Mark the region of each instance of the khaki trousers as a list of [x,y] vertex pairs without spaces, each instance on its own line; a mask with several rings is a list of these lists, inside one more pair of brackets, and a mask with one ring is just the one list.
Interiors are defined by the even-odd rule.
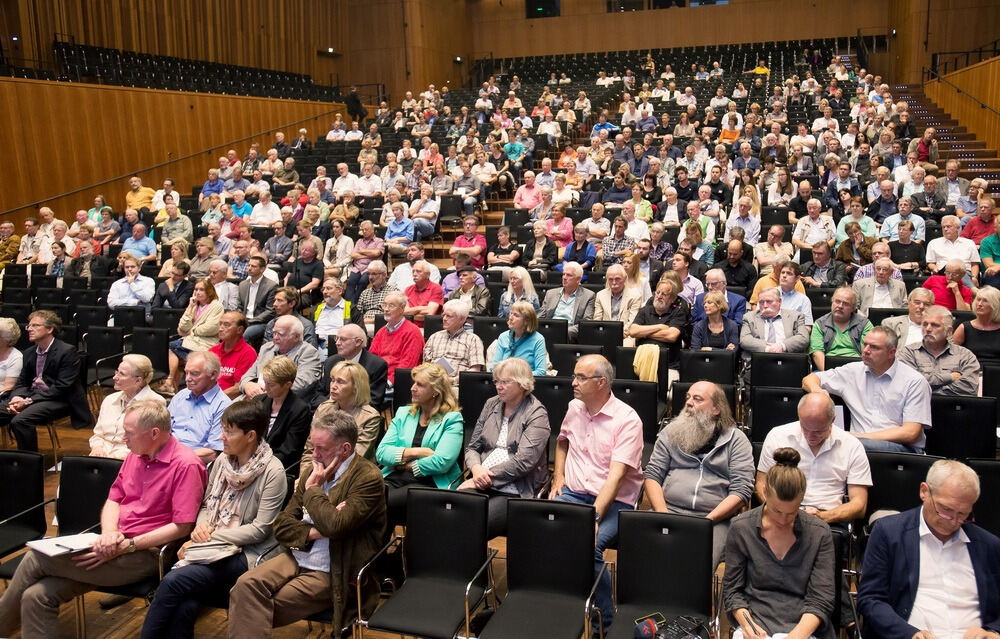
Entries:
[[331,607],[330,573],[301,569],[291,554],[286,552],[244,573],[230,592],[229,621],[229,637],[236,639],[245,639],[253,637],[272,637],[272,628],[290,624]]

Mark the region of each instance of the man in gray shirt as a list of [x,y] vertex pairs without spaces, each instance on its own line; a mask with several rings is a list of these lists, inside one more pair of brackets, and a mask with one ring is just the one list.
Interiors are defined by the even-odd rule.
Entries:
[[921,324],[923,333],[922,343],[903,347],[899,352],[899,361],[908,365],[923,375],[927,380],[934,394],[977,396],[981,374],[981,367],[975,354],[963,346],[950,343],[950,338],[953,332],[953,316],[949,310],[944,307],[935,305],[924,311]]
[[474,208],[478,201],[482,186],[481,180],[471,173],[471,169],[469,163],[463,160],[460,164],[462,175],[454,182],[455,193],[462,197],[465,215],[473,215]]

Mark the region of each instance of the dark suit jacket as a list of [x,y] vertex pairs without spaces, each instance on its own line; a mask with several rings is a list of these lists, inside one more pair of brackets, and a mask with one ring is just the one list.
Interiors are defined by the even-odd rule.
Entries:
[[[93,256],[90,267],[91,276],[107,276],[110,271],[110,263],[108,259],[102,256]],[[77,277],[81,277],[84,259],[78,256],[71,261],[68,274]]]
[[[831,266],[832,272],[828,272],[828,282],[823,286],[835,287],[839,287],[847,282],[846,266],[843,262],[836,260],[831,260]],[[817,268],[813,261],[809,261],[802,265],[802,277],[812,277]]]
[[40,392],[33,391],[31,387],[36,374],[36,361],[37,347],[33,345],[23,351],[23,364],[21,373],[16,384],[10,393],[10,397],[18,397],[30,398],[35,402],[49,401],[67,405],[72,426],[77,429],[91,426],[93,421],[86,395],[85,387],[80,374],[80,361],[76,348],[56,338],[50,346],[42,373],[42,379],[48,386],[47,390]]
[[[267,435],[266,440],[275,456],[280,460],[287,474],[297,476],[305,444],[310,432],[312,416],[312,411],[310,405],[298,397],[294,392],[290,392],[279,410],[274,422]],[[269,417],[273,409],[273,399],[262,393],[259,397]]]
[[190,281],[185,279],[175,286],[174,290],[170,291],[167,286],[166,282],[159,284],[156,289],[152,303],[151,308],[162,308],[185,309],[187,306],[193,293],[194,284]]
[[649,261],[649,282],[651,289],[655,290],[656,286],[665,270],[665,266],[663,262],[654,259],[650,256]]
[[[388,365],[384,359],[364,349],[360,356],[359,363],[364,367],[368,374],[371,394],[371,405],[380,410],[384,402],[387,379]],[[335,364],[344,359],[337,354],[327,358],[323,364],[321,378],[312,402],[313,410],[322,402],[329,399],[330,372]]]
[[[919,537],[919,518],[922,510],[918,507],[880,520],[876,523],[865,553],[859,592],[859,611],[865,617],[864,636],[883,639],[910,639],[918,630],[907,623],[917,594],[920,566]],[[972,523],[965,523],[962,528],[971,541],[967,546],[977,586],[982,627],[1000,633],[1000,539]]]
[[933,220],[940,222],[942,217],[946,214],[946,200],[941,196],[939,192],[935,191],[929,198],[926,192],[915,193],[909,197],[913,203],[915,213],[922,216],[927,220]]
[[[258,286],[257,297],[264,299],[263,306],[259,301],[255,301],[254,307],[255,313],[252,317],[247,317],[248,323],[252,324],[269,322],[274,316],[273,305],[277,284],[264,276]],[[245,314],[249,307],[250,279],[246,278],[238,284],[238,296],[239,310]]]

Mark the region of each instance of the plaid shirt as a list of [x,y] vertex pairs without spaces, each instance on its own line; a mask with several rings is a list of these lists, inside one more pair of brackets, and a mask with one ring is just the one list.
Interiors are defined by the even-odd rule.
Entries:
[[357,308],[363,313],[366,318],[373,317],[382,311],[382,306],[385,296],[390,292],[399,291],[394,285],[386,283],[380,291],[377,291],[371,286],[364,289],[358,299]]
[[620,239],[616,239],[612,234],[603,239],[602,247],[603,253],[603,262],[605,267],[612,264],[619,264],[622,257],[614,254],[618,252],[633,249],[636,243],[632,237],[625,235]]
[[235,255],[229,259],[229,266],[233,273],[233,277],[242,280],[248,277],[249,258],[244,260]]
[[473,370],[477,367],[485,367],[484,347],[481,338],[470,331],[463,330],[454,335],[449,334],[447,330],[440,330],[429,337],[425,345],[423,353],[424,362],[435,362],[440,358],[444,357],[456,372]]

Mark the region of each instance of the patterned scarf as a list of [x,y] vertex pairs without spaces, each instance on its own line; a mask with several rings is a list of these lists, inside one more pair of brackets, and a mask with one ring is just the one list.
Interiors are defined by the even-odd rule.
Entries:
[[237,468],[235,458],[227,454],[222,455],[214,462],[220,465],[219,471],[214,474],[206,493],[205,502],[209,517],[208,524],[214,527],[225,527],[232,518],[238,516],[239,501],[243,490],[252,483],[266,468],[273,456],[269,443],[262,441],[252,456],[244,466]]

